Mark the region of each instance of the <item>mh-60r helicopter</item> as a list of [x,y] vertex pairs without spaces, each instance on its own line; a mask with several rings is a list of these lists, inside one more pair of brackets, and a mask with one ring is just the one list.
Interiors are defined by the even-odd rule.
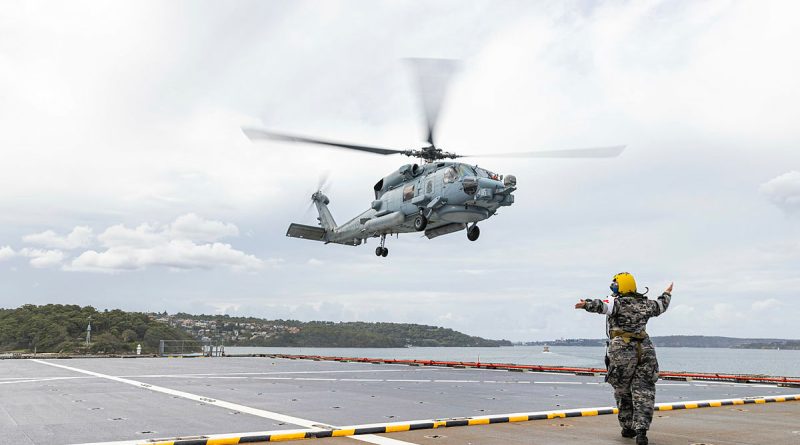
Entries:
[[406,164],[378,181],[373,188],[375,198],[368,209],[342,225],[337,225],[328,207],[329,198],[319,190],[310,197],[319,214],[319,227],[293,223],[288,227],[287,236],[324,242],[356,246],[372,237],[380,237],[380,244],[375,251],[376,256],[386,257],[388,253],[385,243],[387,235],[404,233],[421,232],[429,239],[466,229],[467,237],[470,241],[476,241],[481,233],[477,223],[492,217],[500,207],[513,205],[517,182],[514,175],[500,175],[474,165],[446,160],[467,157],[599,158],[619,156],[624,146],[479,155],[460,155],[443,151],[434,144],[434,130],[448,80],[455,68],[455,61],[438,59],[410,59],[417,74],[427,125],[427,145],[418,149],[400,150],[337,142],[280,133],[253,128],[243,128],[244,133],[252,140],[267,139],[314,144],[384,155],[400,154],[421,159],[423,164]]

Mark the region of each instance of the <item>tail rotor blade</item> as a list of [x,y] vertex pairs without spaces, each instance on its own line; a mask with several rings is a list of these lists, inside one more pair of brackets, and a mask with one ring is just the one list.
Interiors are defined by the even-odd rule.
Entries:
[[330,176],[330,171],[326,170],[319,175],[317,186],[315,192],[320,191],[325,192],[331,183],[329,182]]

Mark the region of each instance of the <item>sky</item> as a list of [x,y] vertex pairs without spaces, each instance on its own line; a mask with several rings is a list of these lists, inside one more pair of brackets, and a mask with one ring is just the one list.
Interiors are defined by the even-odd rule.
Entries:
[[[672,280],[676,284],[670,310],[647,326],[651,335],[714,335],[796,339],[800,282],[800,60],[797,2],[679,1],[622,2],[558,1],[198,1],[46,2],[25,0],[0,3],[0,307],[55,303],[144,311],[207,313],[307,320],[408,322],[445,326],[473,335],[517,341],[603,336],[604,319],[572,308],[577,299],[604,297],[613,274],[627,270],[656,297]],[[472,244],[462,232],[430,240],[412,233],[388,240],[389,258],[374,257],[375,239],[360,247],[329,245],[284,237],[289,222],[316,223],[308,201],[320,178],[328,177],[332,215],[342,223],[370,206],[374,182],[411,160],[278,142],[252,144],[241,132],[241,126],[256,126],[317,137],[398,148],[419,148],[425,139],[421,106],[404,57],[460,59],[437,129],[437,146],[457,153],[494,153],[627,144],[627,150],[616,159],[475,159],[480,166],[517,177],[516,203],[481,224],[481,238]]]

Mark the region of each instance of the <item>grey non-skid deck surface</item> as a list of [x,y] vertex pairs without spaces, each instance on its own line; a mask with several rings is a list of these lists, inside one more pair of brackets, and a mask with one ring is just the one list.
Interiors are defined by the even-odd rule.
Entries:
[[[51,360],[47,362],[111,376],[116,376],[209,398],[337,426],[409,420],[472,416],[614,405],[611,390],[599,377],[582,377],[566,374],[524,373],[484,370],[419,367],[262,358],[143,359],[89,359]],[[192,435],[291,429],[297,426],[172,395],[151,391],[131,385],[27,360],[0,360],[0,443],[31,444],[78,443]],[[738,385],[697,382],[690,383],[659,381],[656,401],[667,402],[773,395],[791,393],[792,389],[763,385]]]

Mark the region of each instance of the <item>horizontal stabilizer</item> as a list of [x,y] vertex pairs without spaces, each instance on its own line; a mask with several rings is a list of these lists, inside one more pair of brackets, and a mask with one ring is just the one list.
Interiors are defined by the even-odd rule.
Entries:
[[325,236],[326,232],[324,228],[293,223],[291,223],[287,231],[286,236],[317,241],[325,241]]

